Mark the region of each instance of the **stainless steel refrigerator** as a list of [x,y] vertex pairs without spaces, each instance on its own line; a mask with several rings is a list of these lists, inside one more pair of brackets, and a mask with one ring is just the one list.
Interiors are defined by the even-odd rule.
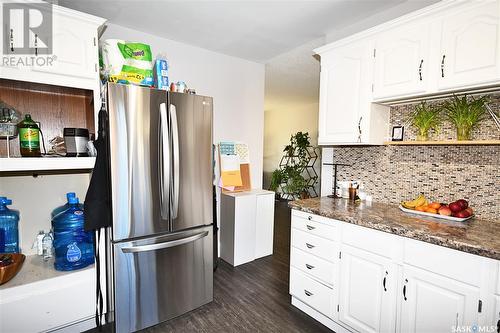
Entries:
[[212,98],[203,96],[169,92],[136,86],[108,83],[107,96],[109,122],[111,190],[113,223],[111,236],[112,254],[112,291],[116,332],[128,332],[140,330],[185,313],[211,301],[213,297],[212,170]]

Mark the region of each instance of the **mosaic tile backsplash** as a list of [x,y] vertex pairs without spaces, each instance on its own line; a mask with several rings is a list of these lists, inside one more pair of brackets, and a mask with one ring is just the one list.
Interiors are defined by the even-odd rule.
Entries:
[[[365,191],[373,196],[374,201],[397,204],[402,200],[412,199],[422,192],[430,199],[440,202],[448,202],[463,198],[467,199],[478,217],[494,221],[500,223],[500,146],[407,146],[333,147],[334,161],[353,165],[349,167],[339,168],[339,180],[362,180]],[[500,139],[500,133],[490,116],[473,132],[473,139]],[[404,125],[414,105],[400,105],[391,107],[391,125]],[[456,139],[455,129],[446,121],[438,134],[434,133],[429,140]],[[417,132],[406,123],[404,136],[404,140],[415,140]],[[497,113],[500,108],[500,94],[492,97],[490,105]]]

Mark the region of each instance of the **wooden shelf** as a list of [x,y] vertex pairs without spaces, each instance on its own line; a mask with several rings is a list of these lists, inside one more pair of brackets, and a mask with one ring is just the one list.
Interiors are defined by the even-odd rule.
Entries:
[[468,140],[464,141],[452,140],[445,140],[441,141],[388,141],[384,142],[384,145],[418,145],[422,146],[427,145],[500,145],[500,140]]
[[0,158],[0,172],[32,171],[68,170],[88,170],[93,169],[95,162],[95,157],[39,157],[41,158],[33,157],[30,158],[26,157],[15,157],[11,158]]

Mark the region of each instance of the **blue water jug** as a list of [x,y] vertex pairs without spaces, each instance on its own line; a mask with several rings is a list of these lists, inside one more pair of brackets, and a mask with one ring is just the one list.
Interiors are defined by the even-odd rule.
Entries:
[[55,260],[54,265],[56,270],[65,271],[74,270],[86,267],[94,263],[93,238],[93,233],[84,230],[84,213],[79,204],[78,198],[71,197],[67,200],[69,205],[68,209],[56,215],[52,221],[52,225],[54,236],[54,240]]
[[0,252],[9,253],[19,253],[19,233],[18,228],[19,216],[19,212],[16,210],[12,210],[6,207],[12,204],[12,200],[10,200],[5,197],[0,197]]
[[[67,200],[66,204],[65,204],[54,209],[51,213],[51,218],[53,219],[55,216],[68,209],[70,204],[69,203],[70,198],[76,198],[76,193],[72,192],[67,192],[69,193],[66,193]],[[79,204],[79,206],[83,211],[83,204]]]

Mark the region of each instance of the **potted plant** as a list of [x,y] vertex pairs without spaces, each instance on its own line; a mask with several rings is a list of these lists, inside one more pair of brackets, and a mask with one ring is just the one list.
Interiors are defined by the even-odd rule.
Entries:
[[451,99],[446,101],[442,104],[442,108],[447,118],[453,123],[456,128],[457,134],[457,140],[471,140],[472,131],[486,116],[485,104],[489,101],[489,96],[482,96],[477,99],[473,97],[469,98],[465,95],[461,97],[455,96]]
[[298,197],[303,198],[304,196],[304,192],[307,192],[307,183],[301,173],[301,166],[295,165],[289,165],[283,169],[285,185],[284,186],[284,191],[294,196],[294,197]]
[[432,129],[438,132],[442,120],[440,116],[441,109],[429,106],[425,101],[415,106],[415,110],[411,117],[411,124],[418,129],[417,137],[417,141],[427,141],[429,137],[429,131]]
[[278,191],[279,187],[283,182],[285,177],[283,171],[279,169],[277,169],[272,172],[269,190],[275,192],[276,199],[280,200],[281,196]]

